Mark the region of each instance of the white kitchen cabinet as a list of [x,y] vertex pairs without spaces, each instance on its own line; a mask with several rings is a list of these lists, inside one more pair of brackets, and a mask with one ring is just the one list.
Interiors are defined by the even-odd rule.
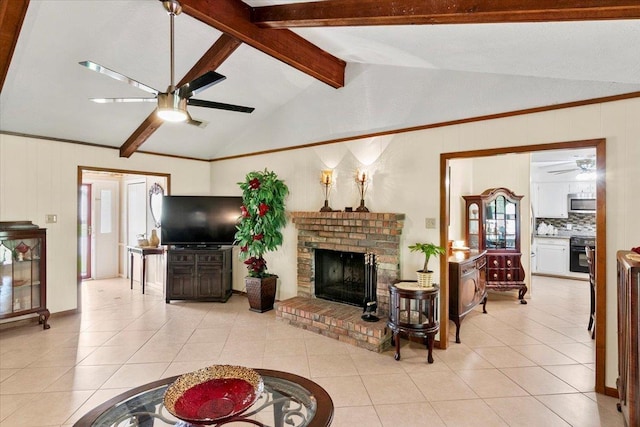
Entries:
[[569,182],[543,182],[534,184],[535,198],[534,215],[539,218],[568,218],[567,197],[569,193]]
[[569,184],[569,193],[596,193],[596,181],[576,181]]
[[570,255],[569,238],[553,238],[535,237],[535,244],[536,251],[534,272],[539,273],[565,276],[569,275],[569,257]]

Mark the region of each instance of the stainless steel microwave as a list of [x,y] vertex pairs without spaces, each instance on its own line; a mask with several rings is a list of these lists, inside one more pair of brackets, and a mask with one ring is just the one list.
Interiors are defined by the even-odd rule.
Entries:
[[594,193],[575,193],[573,194],[568,194],[568,213],[596,213],[596,197]]

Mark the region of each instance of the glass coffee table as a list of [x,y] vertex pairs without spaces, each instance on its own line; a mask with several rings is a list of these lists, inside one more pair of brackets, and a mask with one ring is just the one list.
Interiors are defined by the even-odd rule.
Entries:
[[[281,427],[287,426],[298,427],[325,427],[331,424],[334,409],[331,397],[321,386],[306,378],[286,372],[264,369],[254,369],[262,376],[264,383],[264,391],[254,405],[241,414],[217,421],[213,426],[251,425]],[[164,391],[180,376],[173,376],[138,387],[117,396],[92,410],[75,423],[73,427],[104,426],[138,426],[142,427],[173,426],[184,427],[193,425],[177,419],[170,414],[163,405]]]

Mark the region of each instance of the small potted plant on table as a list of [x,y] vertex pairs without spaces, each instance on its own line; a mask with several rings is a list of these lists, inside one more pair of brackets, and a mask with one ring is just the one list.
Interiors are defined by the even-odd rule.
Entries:
[[243,203],[241,210],[241,217],[235,236],[236,243],[240,246],[240,259],[247,265],[248,275],[245,279],[245,284],[251,311],[264,312],[272,309],[275,300],[276,286],[278,275],[267,273],[267,266],[262,254],[276,249],[282,244],[283,238],[281,230],[286,223],[286,218],[284,201],[288,193],[288,187],[274,172],[266,170],[249,172],[246,176],[245,181],[238,183],[242,191]]
[[428,269],[428,264],[431,257],[441,255],[445,253],[445,249],[432,243],[416,243],[408,247],[413,252],[421,252],[424,254],[425,258],[423,269],[417,271],[418,277],[418,285],[428,288],[432,288],[433,278],[433,271]]

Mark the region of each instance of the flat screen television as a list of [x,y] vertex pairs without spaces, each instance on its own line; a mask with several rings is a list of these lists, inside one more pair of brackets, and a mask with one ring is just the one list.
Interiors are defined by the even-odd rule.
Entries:
[[241,213],[242,198],[230,196],[164,196],[162,205],[161,226],[161,244],[166,245],[173,245],[181,247],[206,247],[228,245],[233,244],[237,225],[239,221]]

